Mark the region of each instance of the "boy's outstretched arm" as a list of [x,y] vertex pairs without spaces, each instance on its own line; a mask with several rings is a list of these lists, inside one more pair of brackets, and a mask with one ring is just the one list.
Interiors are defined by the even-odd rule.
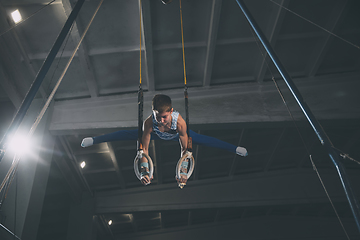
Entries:
[[177,122],[177,131],[179,134],[179,140],[181,148],[181,155],[185,154],[184,153],[187,149],[188,137],[187,132],[187,128],[185,120],[182,118],[180,114],[179,114]]
[[[151,116],[144,121],[143,128],[142,145],[142,149],[144,153],[148,155],[148,150],[151,137],[152,127],[152,121]],[[141,172],[142,170],[149,173],[148,162],[147,160],[144,156],[140,161],[140,165],[145,165],[145,169],[141,169],[142,167],[140,169]],[[149,178],[149,175],[143,175],[141,182],[142,184],[146,185],[150,183],[152,179]],[[146,166],[147,164],[147,168]]]
[[[187,129],[186,123],[180,114],[178,117],[177,126],[177,130],[179,134],[179,140],[181,148],[181,156],[183,156],[183,155],[187,149],[188,140]],[[179,179],[176,178],[177,182],[180,183],[186,183],[188,179],[187,180],[187,175],[181,174],[181,178]],[[187,169],[185,170],[184,168],[183,172],[186,173],[187,173]]]

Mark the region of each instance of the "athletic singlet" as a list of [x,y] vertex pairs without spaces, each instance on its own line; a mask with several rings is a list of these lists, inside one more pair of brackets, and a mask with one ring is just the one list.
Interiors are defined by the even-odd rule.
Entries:
[[158,137],[164,140],[170,140],[178,136],[177,129],[177,122],[179,114],[179,112],[175,111],[173,111],[171,115],[172,119],[171,126],[170,130],[167,132],[162,132],[159,130],[158,123],[155,117],[153,112],[152,116],[153,130]]

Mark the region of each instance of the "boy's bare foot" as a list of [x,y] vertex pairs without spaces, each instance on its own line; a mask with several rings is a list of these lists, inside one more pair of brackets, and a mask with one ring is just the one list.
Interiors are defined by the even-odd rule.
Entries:
[[237,154],[244,157],[248,155],[248,153],[246,149],[247,148],[245,148],[238,146],[236,149],[236,154]]
[[87,137],[83,139],[81,145],[81,146],[85,148],[86,147],[93,145],[93,138],[91,137]]

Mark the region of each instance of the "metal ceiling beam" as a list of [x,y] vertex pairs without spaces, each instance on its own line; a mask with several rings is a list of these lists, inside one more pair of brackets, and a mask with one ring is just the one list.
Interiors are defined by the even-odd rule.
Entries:
[[[289,204],[305,204],[311,202],[327,202],[328,200],[316,175],[310,168],[305,170],[287,170],[273,171],[265,173],[231,178],[220,178],[192,181],[182,190],[178,189],[174,184],[165,184],[134,189],[106,191],[100,192],[95,196],[97,204],[96,209],[97,214],[121,212],[162,211],[166,210],[215,208],[230,207],[265,206]],[[329,170],[323,170],[322,175],[323,181],[327,183],[327,187],[328,191],[334,193],[332,197],[333,201],[346,201],[336,174]],[[358,171],[352,171],[351,176],[355,182],[359,183],[360,177]],[[356,194],[360,194],[358,186]]]
[[203,86],[209,86],[211,81],[211,77],[214,59],[215,50],[216,46],[217,35],[219,26],[221,11],[222,0],[213,0],[212,3],[212,7],[210,19],[209,33],[208,37],[206,54],[204,72]]
[[[105,47],[90,49],[88,52],[88,56],[94,56],[118,53],[135,52],[139,52],[139,45],[134,45],[132,46]],[[285,34],[277,37],[278,40],[296,40],[316,38],[322,37],[324,34],[317,32],[313,33],[289,34]],[[252,37],[247,37],[243,38],[237,38],[217,40],[216,45],[229,45],[247,43],[252,43],[257,40]],[[173,49],[182,49],[182,43],[171,43],[169,44],[163,44],[153,45],[152,48],[153,51],[157,51]],[[200,42],[189,42],[185,43],[185,48],[207,48],[208,44],[205,40]],[[29,54],[29,60],[41,60],[46,59],[47,53],[37,53],[35,54]],[[73,54],[71,51],[64,51],[62,54],[63,57],[69,57]]]
[[[79,61],[83,71],[85,75],[86,83],[88,87],[91,97],[94,98],[98,97],[99,92],[95,75],[92,64],[88,55],[88,52],[83,42],[80,46],[77,51]],[[79,43],[81,38],[78,26],[79,21],[75,21],[73,25],[73,28],[71,32],[71,36],[75,44]],[[72,10],[72,8],[71,4],[69,0],[62,0],[62,3],[64,11],[67,17],[69,16]]]
[[[334,39],[333,35],[327,33],[323,33],[327,35],[323,41],[319,41],[315,49],[318,51],[314,51],[308,62],[306,72],[310,76],[315,76],[323,61],[327,53],[330,46]],[[333,33],[339,27],[341,22],[343,21],[346,16],[349,9],[349,0],[343,0],[345,1],[336,2],[334,5],[330,14],[329,20],[324,28]]]
[[[205,88],[189,88],[189,95],[194,96],[191,100],[190,112],[192,124],[228,123],[276,121],[286,121],[290,120],[288,113],[282,102],[273,83],[269,82],[260,86],[256,83],[252,84],[238,84]],[[133,94],[122,94],[124,95],[101,97],[94,99],[81,99],[55,102],[54,111],[50,128],[53,134],[71,134],[92,129],[109,129],[137,127],[137,97]],[[341,81],[337,78],[332,79],[324,77],[320,77],[308,79],[300,78],[295,81],[301,90],[307,97],[307,103],[315,105],[314,112],[323,119],[336,118],[340,119],[347,118],[360,118],[360,113],[355,102],[360,102],[360,97],[355,90],[359,88],[358,75],[348,77],[341,75]],[[172,97],[173,105],[179,112],[184,112],[183,99],[183,92],[178,90],[167,90],[167,94]],[[151,99],[156,92],[145,92],[144,97],[144,115],[151,114]],[[293,114],[295,119],[302,118],[303,116],[296,103],[293,101],[288,103],[290,109],[294,109]],[[321,91],[328,93],[320,99],[316,93]],[[280,88],[286,87],[283,82],[278,82]],[[239,107],[233,104],[242,101]],[[232,111],[223,111],[227,107]],[[342,95],[337,97],[340,91]],[[212,114],[216,112],[222,114]],[[201,109],[195,111],[192,109]],[[346,98],[340,96],[348,96]]]
[[[131,46],[127,46],[109,47],[95,48],[88,51],[88,56],[94,56],[110,54],[118,53],[135,52],[139,52],[139,45],[135,45]],[[179,43],[175,43],[173,44],[161,44],[153,46],[152,47],[153,51],[156,50],[156,51],[172,49],[181,49],[183,44]],[[203,42],[190,42],[185,44],[185,48],[189,48],[205,47],[207,46],[205,41]],[[47,55],[47,53],[37,53],[35,54],[29,54],[30,61],[31,60],[44,60]],[[64,51],[62,54],[63,57],[69,57],[73,54],[72,53],[71,51]],[[238,41],[242,41],[240,40],[235,40]]]
[[[181,239],[185,235],[187,240],[208,239],[260,239],[264,240],[281,239],[322,240],[337,240],[342,238],[346,238],[336,218],[301,217],[283,216],[262,216],[260,217],[254,217],[246,219],[232,220],[215,223],[197,224],[190,226],[175,227],[156,230],[133,234],[117,234],[114,236],[116,240],[140,240],[144,239],[151,240]],[[351,227],[350,238],[356,239],[358,235],[352,231]],[[344,220],[346,225],[351,224],[349,220]],[[101,238],[104,240],[108,240],[112,238]]]

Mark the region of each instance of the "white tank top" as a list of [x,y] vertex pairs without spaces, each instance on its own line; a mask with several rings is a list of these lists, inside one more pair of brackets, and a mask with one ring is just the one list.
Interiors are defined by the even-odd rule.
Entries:
[[173,111],[171,115],[172,119],[170,130],[167,132],[162,132],[159,130],[158,123],[155,117],[153,112],[152,116],[153,130],[158,137],[164,140],[169,140],[173,139],[178,136],[177,129],[177,122],[179,114],[179,112],[175,111]]

